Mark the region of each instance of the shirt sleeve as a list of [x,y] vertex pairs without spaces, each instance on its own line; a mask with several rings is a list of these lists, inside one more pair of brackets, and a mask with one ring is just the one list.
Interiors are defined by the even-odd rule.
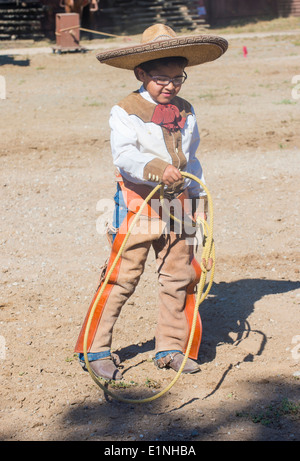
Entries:
[[112,108],[109,122],[111,130],[111,145],[113,161],[114,165],[119,169],[121,174],[128,177],[128,175],[137,182],[153,181],[160,182],[163,173],[168,163],[163,160],[159,159],[154,155],[150,153],[141,152],[138,146],[138,142],[136,128],[133,121],[124,109],[116,105]]
[[[202,181],[205,186],[205,180],[202,167],[200,162],[197,156],[197,150],[199,146],[200,142],[200,138],[196,116],[192,107],[192,123],[190,127],[191,134],[191,138],[189,150],[189,161],[186,168],[187,172],[192,174]],[[206,196],[206,193],[202,187],[196,182],[192,180],[188,186],[189,196],[192,198],[197,198],[201,196]]]

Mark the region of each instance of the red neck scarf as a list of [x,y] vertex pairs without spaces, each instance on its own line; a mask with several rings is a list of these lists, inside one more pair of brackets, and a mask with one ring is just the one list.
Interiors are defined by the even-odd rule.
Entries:
[[182,117],[180,113],[178,108],[174,105],[170,104],[158,104],[155,109],[152,118],[152,122],[161,126],[165,128],[171,132],[178,131],[179,129],[184,127],[186,119]]

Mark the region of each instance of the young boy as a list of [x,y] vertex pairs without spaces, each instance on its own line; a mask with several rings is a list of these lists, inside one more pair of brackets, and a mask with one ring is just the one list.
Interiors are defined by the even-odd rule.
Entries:
[[[204,182],[201,165],[195,154],[199,144],[199,136],[195,114],[192,106],[177,95],[187,77],[186,67],[214,60],[221,56],[227,49],[227,41],[219,37],[205,36],[177,37],[172,29],[164,25],[157,24],[146,29],[142,38],[142,44],[98,54],[99,61],[115,67],[134,70],[136,78],[143,83],[140,89],[132,93],[112,108],[110,119],[112,157],[118,172],[118,182],[115,200],[116,204],[113,222],[112,247],[111,255],[106,271],[110,268],[127,232],[130,221],[144,199],[158,183],[164,183],[165,199],[171,201],[177,200],[184,212],[188,213],[185,205],[186,199],[196,200],[205,196],[198,183],[182,178],[181,171],[190,172]],[[181,228],[178,232],[174,221],[167,222],[166,216],[158,206],[156,196],[141,215],[136,231],[130,235],[121,257],[110,278],[95,310],[88,337],[88,357],[92,371],[101,378],[118,380],[122,378],[115,355],[110,352],[113,328],[123,306],[133,292],[144,269],[145,262],[151,245],[155,250],[159,283],[159,316],[155,334],[156,352],[154,361],[158,368],[166,367],[178,371],[184,358],[184,352],[188,341],[194,302],[194,289],[200,277],[199,265],[194,260],[190,229]],[[182,373],[196,373],[199,369],[197,359],[201,338],[201,320],[198,314],[197,325],[190,354]],[[86,324],[92,303],[78,339],[75,351],[79,353],[79,358],[83,363],[83,341]],[[101,288],[101,281],[93,301]]]

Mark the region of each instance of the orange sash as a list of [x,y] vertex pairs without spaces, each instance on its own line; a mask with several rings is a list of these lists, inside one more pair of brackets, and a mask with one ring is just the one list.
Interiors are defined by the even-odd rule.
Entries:
[[[89,352],[95,336],[102,314],[111,291],[117,280],[118,276],[122,257],[121,259],[120,257],[113,271],[101,297],[95,310],[88,334],[87,352]],[[118,233],[115,238],[112,246],[110,258],[107,265],[106,274],[109,271],[126,236],[127,231],[129,227],[131,219],[135,213],[129,212],[123,222]],[[99,286],[90,305],[76,344],[75,351],[83,353],[84,338],[86,327],[90,313],[98,294],[101,289],[103,282]]]

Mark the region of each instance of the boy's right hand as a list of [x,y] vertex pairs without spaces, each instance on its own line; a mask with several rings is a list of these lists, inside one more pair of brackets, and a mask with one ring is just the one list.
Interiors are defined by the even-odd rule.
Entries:
[[168,186],[170,186],[176,182],[179,181],[181,181],[183,178],[180,172],[177,168],[172,165],[168,165],[165,170],[162,177],[162,182]]

